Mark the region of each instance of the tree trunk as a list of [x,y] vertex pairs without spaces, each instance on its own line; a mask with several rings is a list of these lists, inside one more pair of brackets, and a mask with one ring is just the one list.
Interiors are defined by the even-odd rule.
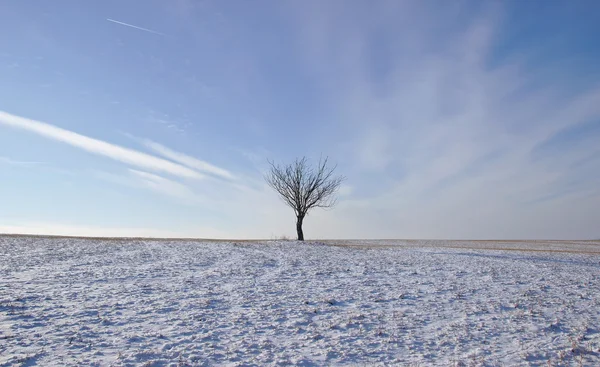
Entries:
[[297,223],[296,227],[297,231],[297,239],[300,241],[304,241],[304,237],[302,227],[303,220],[304,216],[298,216],[297,219]]

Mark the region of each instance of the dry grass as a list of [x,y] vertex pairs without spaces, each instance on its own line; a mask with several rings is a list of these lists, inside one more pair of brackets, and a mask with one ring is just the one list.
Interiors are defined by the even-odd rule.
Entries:
[[[600,240],[416,240],[387,239],[383,240],[314,240],[332,246],[359,248],[399,248],[403,247],[420,248],[445,248],[479,250],[514,251],[583,254],[600,255]],[[218,243],[229,242],[236,243],[271,242],[279,240],[255,239],[220,239],[198,238],[167,238],[145,237],[98,237],[20,234],[0,234],[0,238],[4,237],[42,239],[52,238],[59,239],[82,239],[96,241],[154,241],[187,242],[193,241],[202,242],[214,242]]]
[[596,240],[583,240],[577,241],[567,240],[563,241],[559,240],[452,240],[448,241],[444,240],[411,240],[353,241],[336,240],[332,241],[322,241],[329,245],[335,246],[359,248],[396,248],[400,247],[419,248],[445,248],[479,250],[512,251],[530,252],[567,253],[600,255],[600,241]]

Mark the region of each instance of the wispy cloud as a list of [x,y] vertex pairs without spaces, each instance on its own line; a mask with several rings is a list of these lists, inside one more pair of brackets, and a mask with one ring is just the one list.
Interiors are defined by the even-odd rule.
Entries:
[[178,133],[182,134],[186,132],[185,128],[189,127],[190,123],[185,117],[175,119],[168,114],[159,112],[152,109],[150,109],[147,119],[150,123],[158,124],[166,128],[174,131]]
[[108,18],[106,20],[117,24],[129,27],[147,32],[163,36],[165,36],[165,34],[160,32],[145,28],[134,25],[127,23]]
[[[449,17],[447,12],[423,2],[391,2],[378,2],[366,12],[374,17],[355,17],[356,7],[330,7],[314,1],[318,9],[292,9],[298,20],[301,53],[315,74],[323,77],[323,86],[334,86],[322,96],[334,106],[338,134],[350,137],[349,148],[340,148],[338,156],[352,157],[357,164],[347,165],[357,199],[343,200],[334,212],[316,212],[319,236],[337,232],[349,236],[372,237],[498,238],[585,237],[596,231],[590,224],[593,218],[598,221],[600,154],[595,146],[600,134],[596,126],[580,127],[600,119],[600,87],[593,77],[581,84],[581,73],[550,60],[541,67],[530,60],[539,50],[534,46],[516,50],[503,48],[503,38],[509,32],[502,3],[483,6],[468,15]],[[455,4],[446,10],[459,14],[460,5]],[[544,143],[558,135],[558,143]],[[568,56],[568,62],[585,61]]]
[[353,187],[349,185],[343,184],[339,187],[338,194],[341,197],[346,197],[351,195],[353,191]]
[[159,175],[143,171],[133,169],[129,169],[123,173],[116,173],[94,170],[91,171],[92,175],[97,178],[107,182],[132,188],[149,190],[157,194],[175,199],[178,203],[193,206],[205,202],[205,198],[193,190],[190,186],[164,177]]
[[181,199],[185,204],[197,204],[202,202],[203,198],[192,190],[187,186],[183,184],[163,177],[158,175],[142,171],[131,169],[129,169],[130,174],[136,177],[143,186],[158,193]]
[[183,153],[177,152],[151,140],[144,139],[142,142],[146,146],[164,157],[172,160],[188,167],[223,178],[230,179],[235,179],[234,175],[227,170],[216,166],[209,163]]
[[37,166],[45,164],[45,162],[37,161],[20,161],[11,159],[11,158],[0,156],[0,164],[7,164],[12,166],[27,167]]
[[138,167],[167,173],[181,177],[195,179],[201,179],[206,176],[190,168],[158,157],[89,137],[42,122],[18,116],[0,110],[0,124],[29,131],[47,138],[65,143],[91,153],[103,156]]

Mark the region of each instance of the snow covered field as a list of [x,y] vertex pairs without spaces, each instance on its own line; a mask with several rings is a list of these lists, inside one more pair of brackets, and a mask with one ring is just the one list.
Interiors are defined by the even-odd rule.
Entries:
[[[475,242],[451,247],[448,242],[401,242],[364,242],[372,247],[330,245],[291,242],[239,243],[216,242],[60,239],[21,237],[0,237],[0,366],[195,366],[218,365],[400,365],[529,366],[600,365],[600,255],[535,252],[472,249],[452,247],[477,247]],[[590,242],[581,246],[599,252],[600,245]],[[512,242],[518,249],[540,245]],[[578,244],[563,243],[558,249],[570,249]]]

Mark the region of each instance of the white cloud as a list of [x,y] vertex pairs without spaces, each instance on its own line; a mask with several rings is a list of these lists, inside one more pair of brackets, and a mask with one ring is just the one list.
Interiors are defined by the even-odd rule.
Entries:
[[349,185],[343,184],[339,187],[338,194],[341,197],[345,196],[349,196],[351,195],[353,191],[353,187]]
[[358,162],[363,165],[363,167],[371,171],[380,172],[384,171],[393,159],[392,150],[391,151],[393,143],[390,135],[390,131],[386,128],[376,126],[377,124],[373,123],[374,126],[370,127],[365,136],[360,143],[358,147]]
[[[546,69],[542,74],[524,62],[535,47],[492,61],[490,51],[503,30],[501,5],[478,11],[466,18],[453,17],[422,2],[404,2],[404,11],[388,10],[399,2],[380,2],[369,11],[369,16],[355,18],[348,14],[350,7],[340,11],[317,2],[316,18],[305,14],[298,23],[302,53],[315,74],[323,77],[322,86],[334,86],[325,97],[335,108],[338,134],[351,137],[349,147],[337,153],[359,164],[343,166],[355,171],[343,173],[354,178],[353,185],[363,194],[361,199],[344,198],[333,211],[316,212],[307,225],[312,225],[318,237],[354,237],[481,238],[598,237],[597,230],[587,218],[600,218],[600,179],[587,176],[600,169],[599,151],[588,144],[576,144],[555,157],[534,159],[531,151],[558,132],[600,117],[600,85],[592,85],[585,89],[555,77]],[[591,157],[584,170],[572,171],[572,166],[586,157]],[[393,38],[373,45],[378,36],[394,34]],[[381,182],[381,186],[366,194],[364,189]],[[394,18],[398,14],[406,14],[404,22]],[[537,198],[548,198],[548,202],[532,202]],[[372,53],[385,50],[383,58]]]
[[188,185],[154,174],[134,169],[128,169],[126,174],[120,174],[103,171],[98,171],[94,170],[91,172],[93,176],[104,181],[132,188],[149,190],[155,193],[175,199],[182,204],[195,206],[204,203],[206,199],[195,191]]
[[27,167],[37,166],[45,164],[45,162],[33,161],[21,161],[10,159],[12,158],[4,157],[0,156],[0,164],[7,164],[12,166]]
[[137,170],[129,169],[129,172],[138,179],[141,185],[158,193],[170,196],[179,199],[186,204],[197,204],[203,202],[203,198],[187,186],[178,182],[150,173]]
[[159,171],[186,178],[201,179],[205,176],[194,170],[179,164],[141,152],[92,138],[67,130],[42,122],[18,116],[0,110],[0,124],[29,131],[48,138],[68,144],[94,154],[100,155],[125,163],[135,166],[156,171]]
[[220,177],[228,179],[234,179],[235,177],[227,170],[216,166],[209,163],[183,153],[175,151],[151,140],[143,139],[143,144],[157,153],[167,158],[186,166],[202,172],[211,174]]

